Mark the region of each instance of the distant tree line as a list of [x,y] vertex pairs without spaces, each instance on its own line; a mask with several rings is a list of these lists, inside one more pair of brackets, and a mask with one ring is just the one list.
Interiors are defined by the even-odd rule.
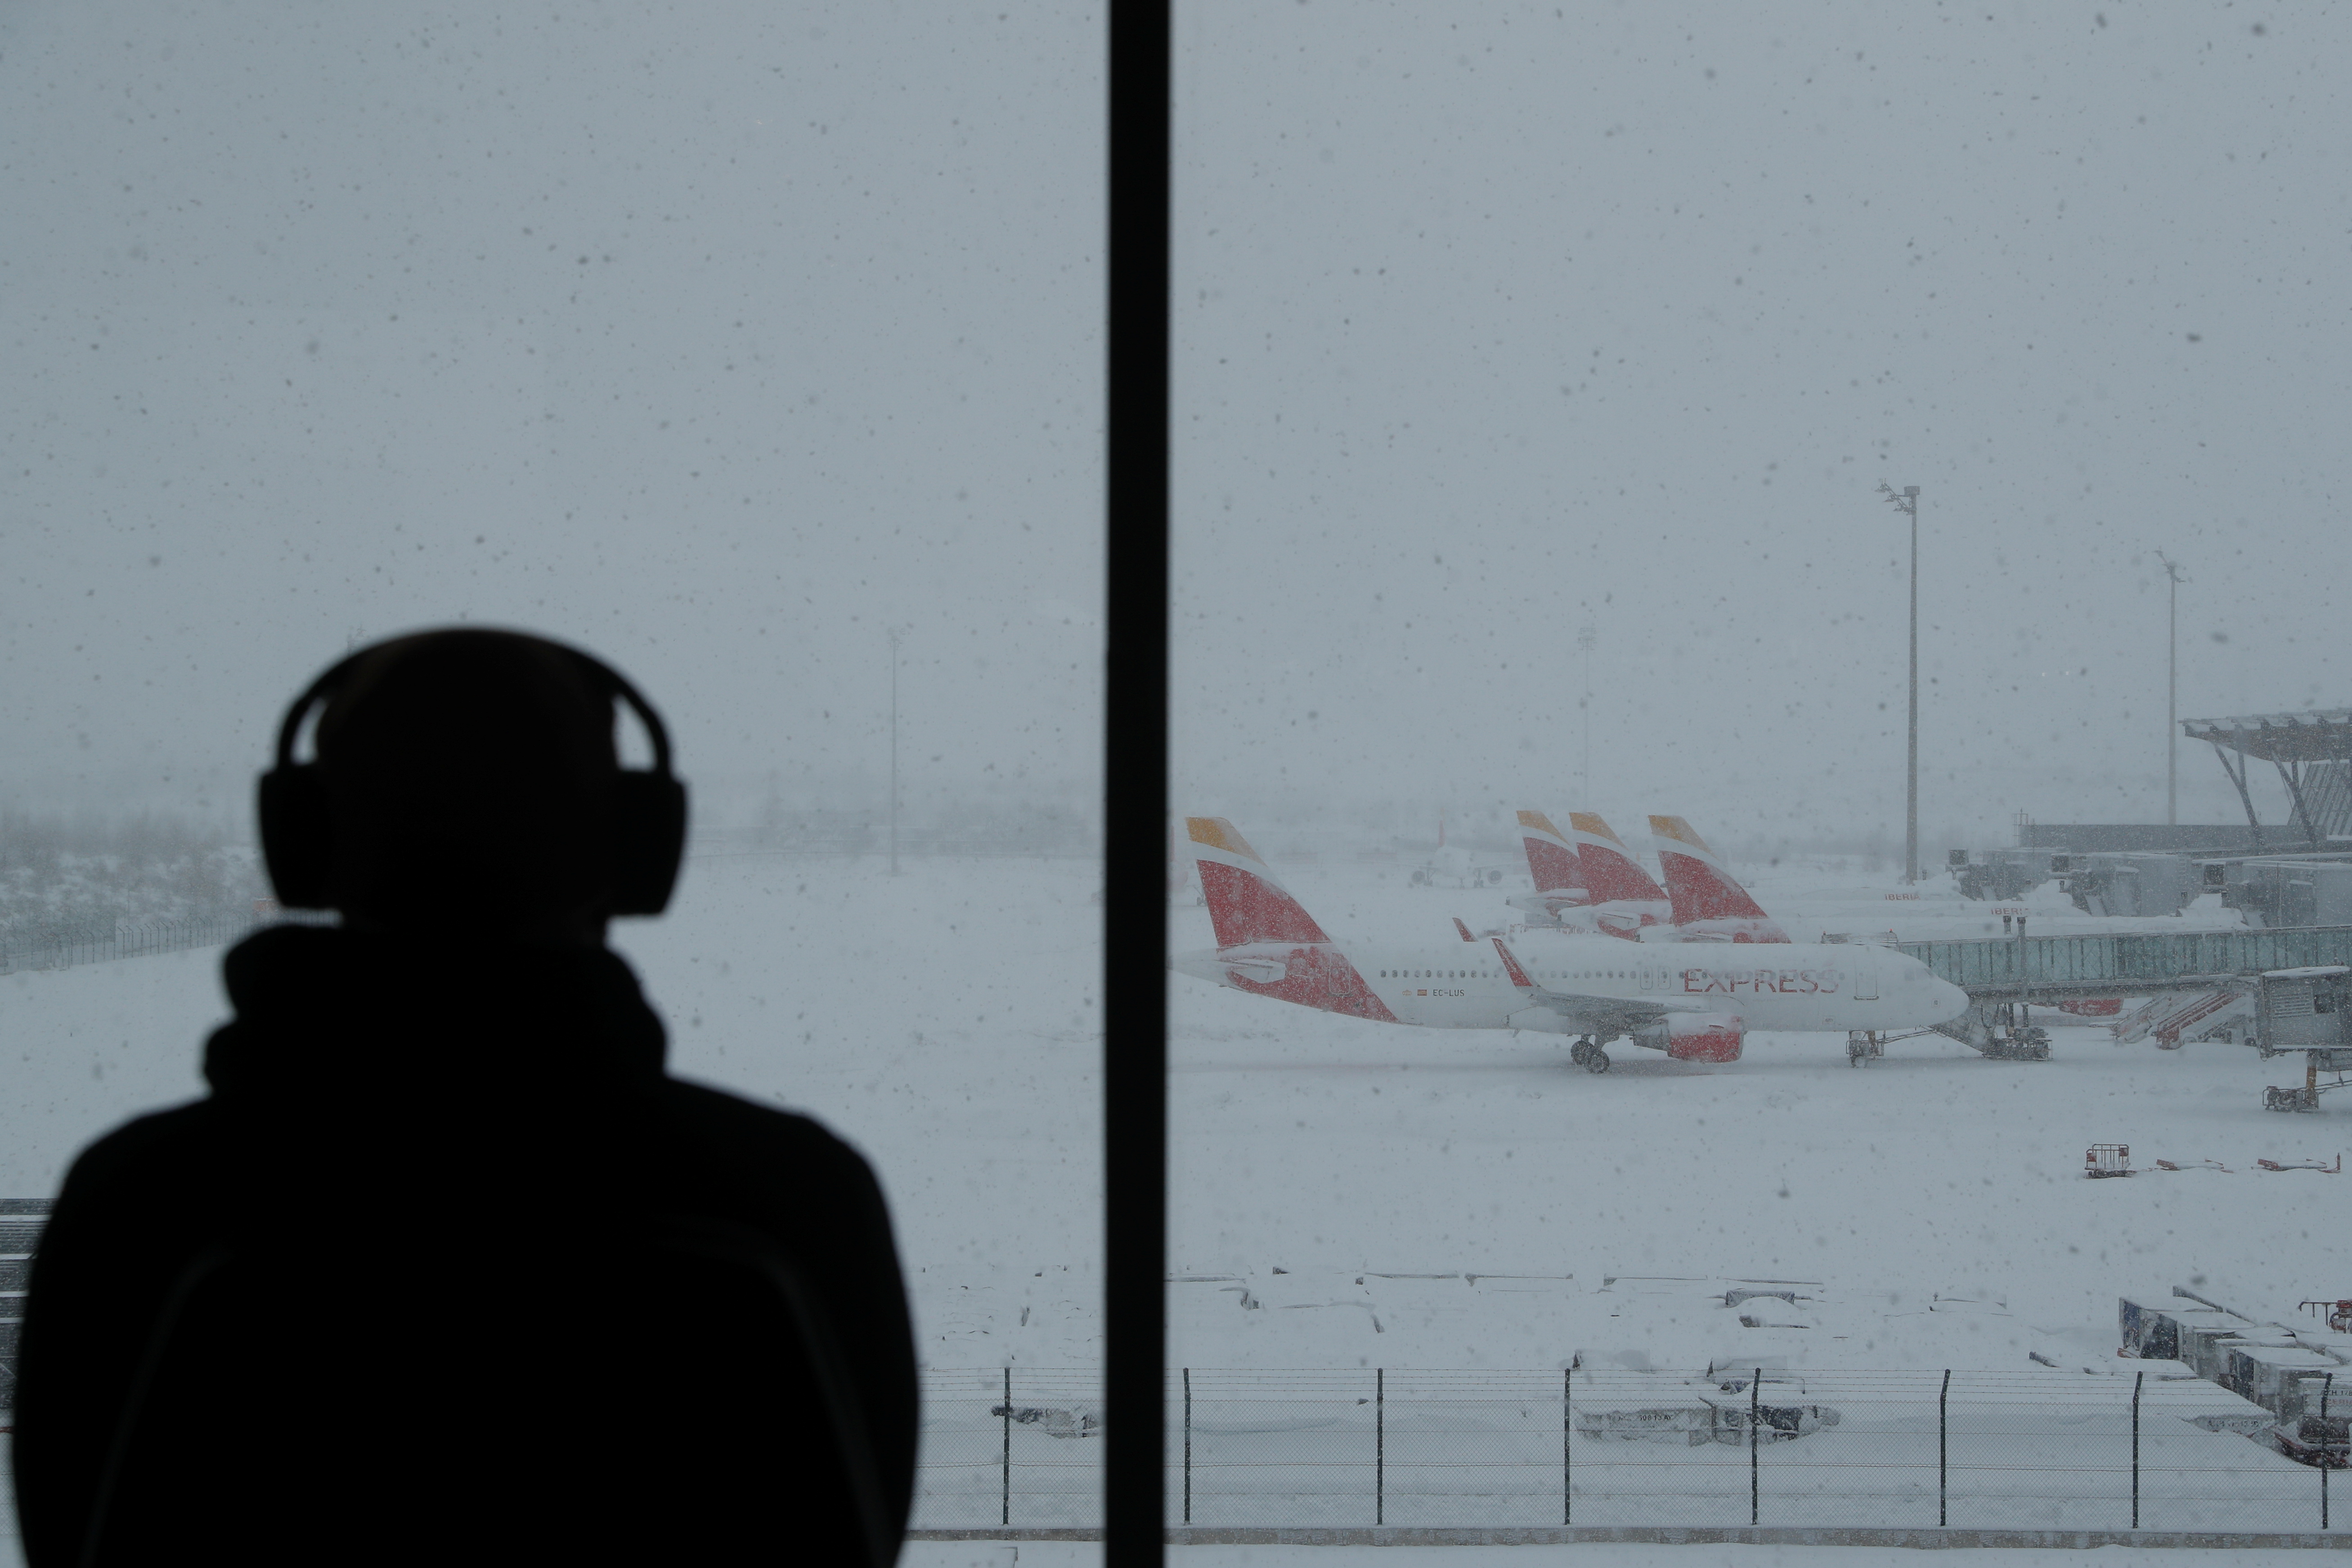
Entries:
[[[1051,802],[967,803],[921,816],[902,815],[898,830],[901,855],[1000,855],[1055,857],[1089,856],[1099,852],[1099,842],[1086,815],[1073,806]],[[689,853],[772,853],[859,856],[885,853],[889,844],[887,810],[872,806],[793,810],[771,806],[751,825],[698,829],[693,833]]]
[[183,921],[251,913],[268,892],[251,846],[233,842],[218,824],[159,811],[48,813],[0,805],[0,933],[15,938],[49,932],[104,938],[117,923]]

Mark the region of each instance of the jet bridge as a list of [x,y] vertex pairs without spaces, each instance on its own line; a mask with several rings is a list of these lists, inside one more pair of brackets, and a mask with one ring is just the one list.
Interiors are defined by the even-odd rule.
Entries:
[[2252,1041],[2265,1058],[2299,1050],[2306,1057],[2305,1083],[2302,1086],[2270,1086],[2265,1092],[2265,1109],[2283,1111],[2318,1110],[2322,1093],[2352,1086],[2352,969],[2335,963],[2270,972],[2261,977],[2257,996],[2257,1026]]
[[2255,1026],[2244,1039],[2266,1058],[2294,1050],[2306,1053],[2305,1084],[2268,1089],[2264,1107],[2276,1110],[2315,1110],[2325,1091],[2352,1086],[2352,925],[2261,930],[1997,938],[1896,944],[1901,951],[1970,994],[1969,1012],[1937,1030],[1994,1058],[2046,1058],[2047,1034],[2032,1026],[2031,1005],[2082,997],[2187,992],[2248,994],[2255,1002]]
[[[2315,851],[2330,847],[2331,841],[2352,835],[2352,709],[2180,721],[2184,736],[2210,742],[2242,800],[2257,847],[2284,849],[2304,847]],[[2258,820],[2251,796],[2248,772],[2257,761],[2272,763],[2290,798],[2294,825],[2265,829]]]
[[2224,982],[2289,969],[2352,963],[2352,925],[2238,931],[2000,937],[1896,944],[1896,950],[1920,961],[1936,975],[1963,988],[1979,1003],[2031,1003],[2221,987]]

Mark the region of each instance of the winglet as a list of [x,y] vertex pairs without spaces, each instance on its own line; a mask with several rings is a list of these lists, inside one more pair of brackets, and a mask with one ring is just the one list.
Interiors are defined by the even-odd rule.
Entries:
[[1500,936],[1491,939],[1505,968],[1507,975],[1514,986],[1523,991],[1534,991],[1535,985],[1521,966],[1507,942]]
[[1476,939],[1464,921],[1458,916],[1452,919],[1463,941],[1467,943],[1475,943]]

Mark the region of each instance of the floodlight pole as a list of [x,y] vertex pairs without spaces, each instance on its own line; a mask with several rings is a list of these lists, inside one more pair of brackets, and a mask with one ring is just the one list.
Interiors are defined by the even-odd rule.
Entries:
[[1910,544],[1908,720],[1906,777],[1906,884],[1916,884],[1919,879],[1918,825],[1918,729],[1919,709],[1918,679],[1918,503],[1920,486],[1906,486],[1899,494],[1883,481],[1879,489],[1910,521]]
[[899,797],[898,776],[898,698],[899,632],[894,628],[887,633],[890,653],[889,768],[888,809],[889,875],[899,875],[898,850],[898,816]]
[[2177,749],[2178,731],[2177,710],[2177,611],[2178,587],[2184,579],[2179,565],[2158,550],[2157,556],[2167,571],[2169,584],[2168,623],[2168,826],[2177,825]]
[[1905,491],[1910,525],[1908,730],[1906,757],[1906,884],[1916,884],[1919,879],[1918,809],[1918,730],[1919,726],[1918,636],[1918,486],[1907,486]]
[[1580,781],[1586,809],[1590,809],[1591,801],[1590,771],[1591,730],[1592,669],[1592,653],[1597,642],[1597,627],[1590,623],[1579,628],[1578,644],[1584,656],[1583,742]]

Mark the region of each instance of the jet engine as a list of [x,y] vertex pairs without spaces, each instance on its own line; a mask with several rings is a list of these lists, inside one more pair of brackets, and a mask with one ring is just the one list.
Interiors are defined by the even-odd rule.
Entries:
[[1654,1048],[1662,1048],[1673,1059],[1727,1063],[1739,1059],[1743,1047],[1744,1023],[1738,1016],[1727,1014],[1695,1014],[1675,1013],[1637,1035],[1637,1043]]

